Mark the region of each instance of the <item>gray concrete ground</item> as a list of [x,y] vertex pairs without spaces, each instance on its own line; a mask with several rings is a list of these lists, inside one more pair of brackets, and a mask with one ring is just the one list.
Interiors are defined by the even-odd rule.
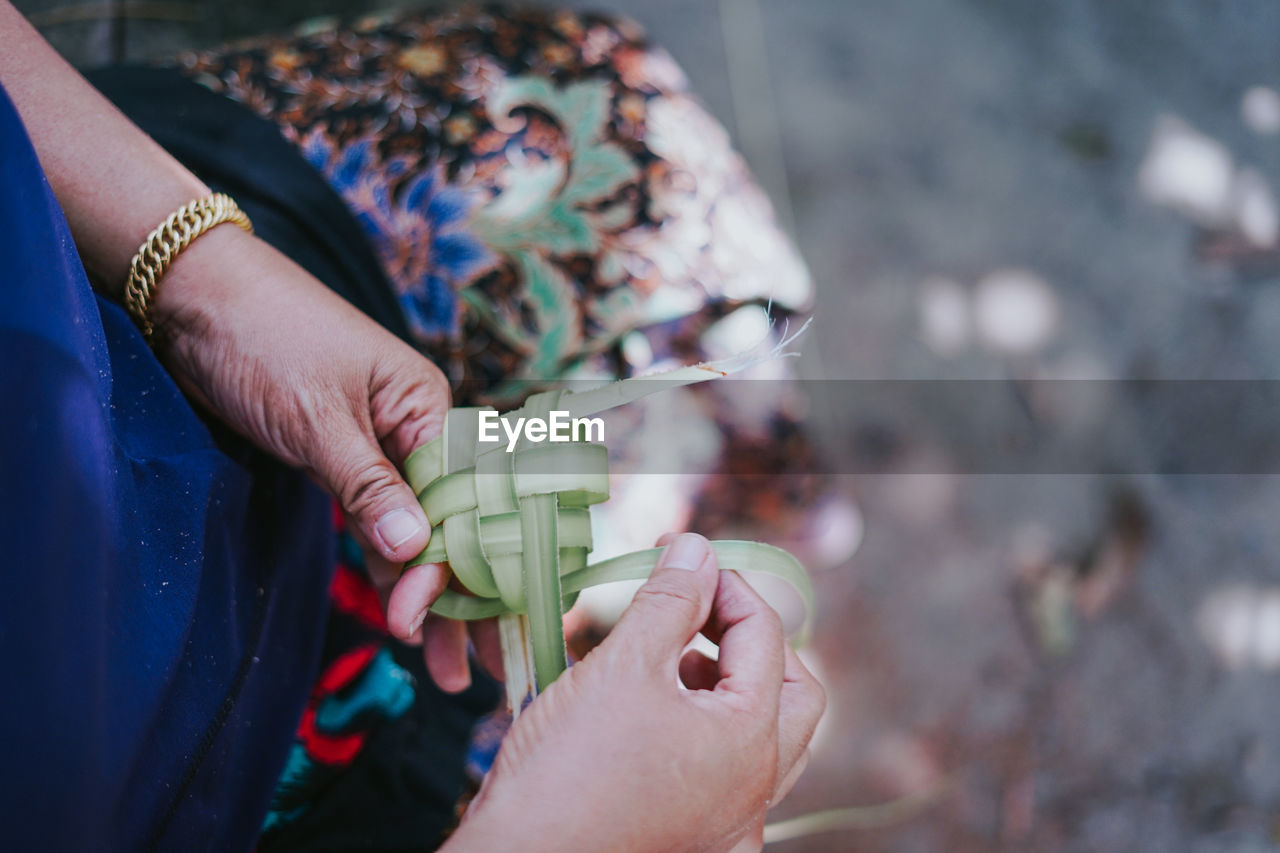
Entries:
[[[821,311],[802,364],[806,376],[836,379],[1242,379],[1280,376],[1280,255],[1273,185],[1280,180],[1280,4],[1124,0],[792,0],[613,0],[572,5],[613,8],[639,18],[682,64],[707,103],[730,127],[788,217],[816,277]],[[856,386],[841,385],[814,417],[838,471],[855,470],[871,436],[897,449],[878,475],[842,477],[865,514],[865,540],[852,562],[818,577],[822,603],[812,660],[823,672],[832,699],[810,769],[777,816],[925,793],[927,805],[866,817],[856,829],[779,844],[777,850],[1266,850],[1280,845],[1280,483],[1261,462],[1255,476],[1174,476],[1131,465],[1132,475],[975,476],[924,433],[908,442],[859,415]],[[383,4],[177,3],[148,6],[152,14],[198,14],[194,22],[129,21],[123,47],[130,58],[281,25],[302,14],[361,11]],[[120,46],[104,21],[59,23],[58,0],[26,0],[57,45],[80,62],[103,62]]]

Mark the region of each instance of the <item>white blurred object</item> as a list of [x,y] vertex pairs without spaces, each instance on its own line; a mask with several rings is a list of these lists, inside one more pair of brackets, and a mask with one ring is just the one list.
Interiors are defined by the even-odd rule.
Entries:
[[1280,669],[1280,588],[1273,587],[1262,589],[1242,584],[1233,584],[1216,589],[1205,598],[1197,611],[1197,626],[1202,637],[1224,666],[1234,670],[1250,667],[1266,670]]
[[1163,115],[1157,122],[1147,154],[1140,168],[1139,186],[1144,195],[1153,203],[1176,210],[1204,226],[1219,226],[1230,220],[1233,177],[1233,163],[1231,155],[1222,144],[1193,128],[1177,117]]
[[668,284],[659,284],[643,303],[642,321],[646,324],[654,324],[668,321],[691,315],[702,307],[704,296],[694,288]]
[[1058,310],[1057,298],[1048,283],[1031,271],[1020,269],[995,270],[978,282],[974,297],[974,319],[979,338],[991,349],[1013,353],[1025,353],[1045,346],[1057,326]]
[[842,495],[835,495],[821,502],[806,525],[804,534],[806,543],[804,556],[809,569],[816,571],[828,570],[842,565],[852,558],[860,546],[864,535],[864,523],[862,514],[852,499]]
[[700,633],[695,635],[692,641],[686,646],[686,650],[695,650],[700,652],[713,660],[718,660],[719,650],[717,645]]
[[[794,368],[789,353],[797,352],[802,344],[796,344],[795,340],[803,335],[813,320],[793,323],[788,319],[780,322],[762,305],[747,305],[739,308],[717,321],[704,332],[702,342],[711,360],[730,358],[754,351],[762,354],[759,360],[725,378],[731,381],[746,380],[778,380],[794,378]],[[765,406],[776,405],[767,395],[758,395]],[[717,382],[708,387],[723,390],[723,386]]]
[[761,345],[770,337],[771,321],[766,309],[758,305],[748,305],[737,309],[716,322],[707,329],[702,338],[702,342],[710,359],[727,358]]
[[1258,665],[1265,670],[1280,668],[1280,592],[1274,591],[1262,597],[1258,602],[1254,618],[1255,629],[1254,636],[1254,651]]
[[921,339],[926,345],[939,355],[948,356],[955,355],[969,345],[972,335],[972,321],[968,293],[957,281],[940,277],[930,277],[921,282],[917,303]]
[[1280,94],[1271,88],[1259,85],[1251,87],[1244,92],[1241,102],[1241,114],[1246,125],[1257,133],[1266,135],[1280,133]]
[[622,345],[622,355],[634,371],[642,371],[652,365],[654,358],[653,350],[648,338],[641,331],[632,331],[623,338]]
[[1240,170],[1236,178],[1233,193],[1235,205],[1236,221],[1241,231],[1248,240],[1256,246],[1266,248],[1275,245],[1280,234],[1280,221],[1271,189],[1265,177],[1255,169],[1246,168]]

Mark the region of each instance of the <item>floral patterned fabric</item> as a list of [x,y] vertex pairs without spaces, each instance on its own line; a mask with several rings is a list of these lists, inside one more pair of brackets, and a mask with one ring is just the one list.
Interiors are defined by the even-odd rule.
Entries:
[[469,9],[445,15],[363,19],[351,28],[328,28],[181,57],[180,66],[199,81],[274,120],[355,211],[390,276],[416,343],[457,381],[473,380],[486,390],[512,379],[553,379],[594,360],[607,373],[629,372],[617,346],[629,331],[755,301],[797,311],[809,303],[810,285],[803,265],[774,223],[770,208],[722,129],[689,94],[684,76],[665,52],[649,46],[636,25],[600,16],[531,11]]

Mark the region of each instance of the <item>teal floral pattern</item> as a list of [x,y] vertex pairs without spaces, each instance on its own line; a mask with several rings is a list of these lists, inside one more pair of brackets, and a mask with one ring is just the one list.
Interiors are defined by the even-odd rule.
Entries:
[[[648,45],[637,25],[607,17],[553,12],[465,8],[448,14],[366,18],[348,27],[308,26],[298,33],[181,57],[178,65],[197,80],[276,121],[354,210],[392,281],[417,345],[458,380],[494,390],[509,380],[550,380],[584,368],[625,375],[621,341],[635,329],[670,333],[701,316],[704,324],[747,303],[772,303],[780,314],[806,309],[811,296],[808,276],[726,134],[688,92],[684,76],[665,53]],[[668,340],[655,342],[659,351],[678,346]]]
[[[622,187],[637,181],[639,170],[624,150],[604,136],[609,115],[609,91],[603,82],[586,80],[559,87],[546,78],[526,76],[506,79],[495,89],[487,104],[493,125],[518,130],[516,110],[531,108],[540,110],[552,119],[566,137],[567,158],[513,164],[504,172],[502,191],[478,215],[475,228],[482,239],[514,262],[524,284],[525,307],[532,311],[533,333],[539,342],[526,369],[532,377],[549,376],[582,349],[577,296],[557,259],[597,255],[602,249],[604,233],[631,220],[631,210],[611,201]],[[518,342],[527,331],[516,317],[499,309],[488,316],[503,337]],[[487,312],[488,304],[481,298],[472,301],[479,312]]]

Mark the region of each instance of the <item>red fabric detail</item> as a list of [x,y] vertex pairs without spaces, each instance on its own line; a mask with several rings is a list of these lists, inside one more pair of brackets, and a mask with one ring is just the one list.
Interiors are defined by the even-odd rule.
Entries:
[[329,764],[345,765],[353,761],[364,745],[366,733],[361,731],[349,734],[330,734],[322,732],[315,725],[315,708],[309,708],[305,711],[299,727],[298,734],[309,756],[318,761]]
[[351,615],[365,624],[381,632],[387,632],[387,625],[381,602],[375,589],[366,576],[340,563],[334,574],[330,592],[333,606],[339,611]]
[[354,681],[367,667],[379,650],[379,646],[370,644],[360,646],[339,656],[324,672],[317,681],[313,689],[313,701],[340,690]]
[[[308,707],[301,718],[296,735],[312,760],[329,765],[349,765],[358,755],[366,742],[367,732],[359,731],[343,734],[322,732],[316,725],[316,709],[324,699],[354,683],[367,669],[380,650],[378,643],[367,643],[353,648],[337,657],[316,680]],[[376,590],[363,574],[339,562],[330,587],[331,602],[334,610],[347,614],[383,634],[388,633],[385,618]],[[348,528],[339,504],[334,501],[332,507],[334,528],[340,533]]]

